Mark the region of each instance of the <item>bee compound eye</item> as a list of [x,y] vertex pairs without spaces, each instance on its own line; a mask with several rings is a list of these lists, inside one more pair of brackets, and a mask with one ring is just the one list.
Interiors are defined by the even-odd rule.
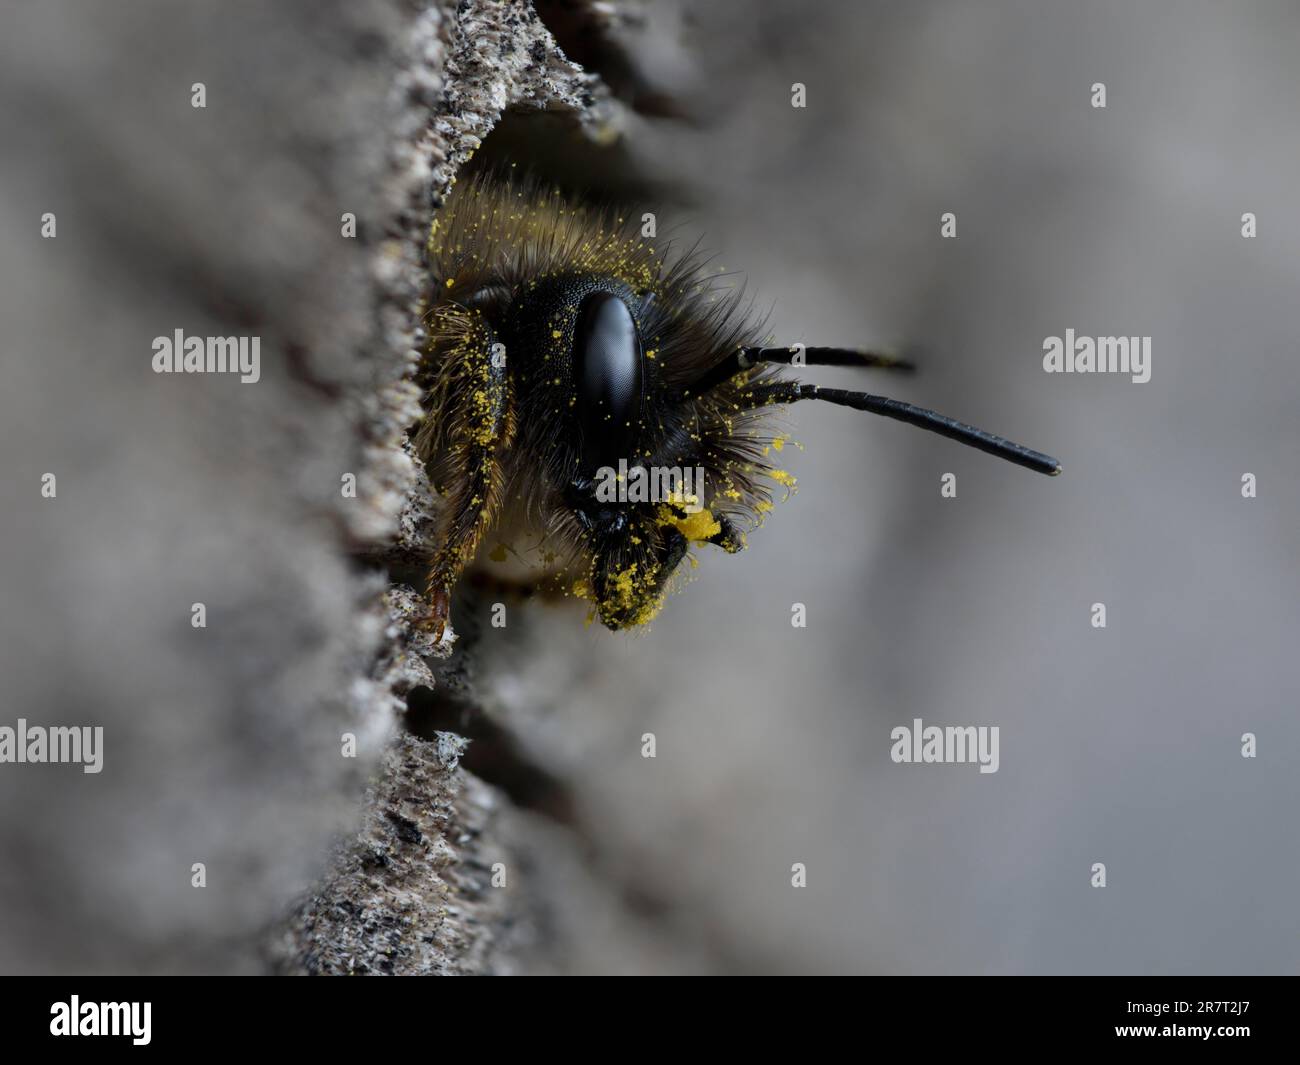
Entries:
[[583,465],[589,470],[608,465],[616,465],[618,460],[629,456],[635,428],[640,419],[644,385],[643,351],[637,324],[627,304],[615,294],[599,292],[587,296],[580,305],[575,325],[573,344],[573,370],[582,443]]

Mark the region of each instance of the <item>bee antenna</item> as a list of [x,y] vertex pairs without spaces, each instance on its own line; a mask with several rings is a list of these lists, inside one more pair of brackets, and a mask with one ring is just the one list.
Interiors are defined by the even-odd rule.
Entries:
[[826,366],[864,368],[881,368],[908,374],[915,370],[915,365],[904,359],[887,354],[840,347],[806,346],[800,344],[787,347],[741,347],[689,387],[694,394],[703,394],[732,377],[761,363],[800,366]]
[[1061,474],[1061,464],[1057,459],[933,411],[885,397],[794,382],[777,382],[754,389],[752,399],[760,402],[789,403],[807,399],[814,399],[886,416],[943,436],[1043,474],[1054,476]]
[[752,363],[764,362],[788,365],[801,365],[797,358],[802,354],[802,365],[883,368],[904,373],[914,372],[916,368],[912,362],[890,354],[836,347],[794,345],[787,347],[748,347],[740,349],[740,355]]

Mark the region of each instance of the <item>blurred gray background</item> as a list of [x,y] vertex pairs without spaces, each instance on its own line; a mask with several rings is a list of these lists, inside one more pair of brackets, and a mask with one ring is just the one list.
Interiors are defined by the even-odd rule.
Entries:
[[[689,118],[627,113],[621,171],[669,190],[661,213],[745,275],[779,342],[917,347],[924,371],[910,379],[820,370],[814,379],[925,404],[1061,457],[1065,475],[1051,481],[896,423],[814,403],[790,410],[784,463],[799,484],[738,557],[705,548],[693,581],[641,635],[583,628],[581,610],[524,606],[498,644],[485,628],[478,695],[527,756],[572,793],[573,824],[524,813],[509,829],[531,857],[515,890],[549,895],[547,920],[500,971],[1004,973],[1296,972],[1300,855],[1295,837],[1300,567],[1298,548],[1295,286],[1300,274],[1295,6],[1282,3],[723,3],[638,6],[646,21],[626,38],[645,81]],[[158,332],[229,333],[231,300],[250,325],[285,306],[320,375],[354,388],[370,371],[350,355],[367,337],[312,333],[320,306],[344,321],[350,272],[331,230],[315,228],[376,182],[385,41],[403,31],[380,1],[346,7],[231,5],[158,33],[159,4],[46,5],[4,43],[3,366],[5,715],[122,727],[103,779],[1,765],[0,968],[254,970],[246,944],[322,863],[331,837],[356,818],[357,780],[328,763],[342,727],[382,734],[387,718],[359,715],[355,684],[379,638],[359,620],[374,588],[348,573],[322,513],[359,448],[338,409],[264,353],[265,389],[189,388],[193,380],[134,378]],[[1000,770],[892,764],[890,730],[913,721],[1001,727]],[[1153,379],[1044,374],[1041,342],[1065,332],[1153,336]],[[211,112],[196,154],[160,150],[190,124],[189,82],[244,82],[243,112]],[[167,248],[228,235],[232,253],[191,274]],[[76,244],[88,230],[125,248],[120,272],[87,268]],[[190,645],[189,603],[205,597],[219,622],[210,644]],[[221,891],[195,897],[187,868],[205,855],[224,867]],[[183,45],[203,43],[230,68],[199,72]],[[59,511],[38,498],[40,473],[60,470]],[[41,211],[60,211],[57,242],[38,240]],[[958,498],[939,498],[942,473],[957,474]],[[1244,211],[1259,216],[1257,239],[1239,236]],[[1107,109],[1088,105],[1093,82],[1107,84]],[[1259,477],[1258,499],[1239,494],[1244,471]],[[958,239],[938,235],[946,211],[957,214]],[[640,757],[642,733],[656,733],[658,758]],[[807,85],[807,108],[790,107],[791,83]],[[1092,863],[1107,864],[1108,887],[1090,887]],[[793,862],[807,864],[808,887],[790,887]],[[1240,757],[1246,731],[1259,736],[1259,757]],[[793,602],[807,604],[807,628],[790,627]],[[1096,601],[1107,604],[1108,628],[1088,624]],[[341,81],[339,56],[365,59]]]
[[[675,215],[746,276],[780,342],[920,346],[924,372],[910,379],[811,370],[807,377],[929,405],[1061,457],[1065,474],[1051,481],[905,426],[828,406],[793,407],[785,462],[799,488],[735,558],[705,548],[695,580],[640,637],[548,621],[535,658],[502,655],[499,696],[516,724],[576,787],[601,849],[616,855],[625,879],[657,894],[683,929],[740,968],[925,973],[1295,972],[1300,961],[1300,850],[1296,838],[1300,609],[1295,462],[1300,456],[1295,288],[1300,272],[1295,44],[1300,12],[1286,4],[803,3],[699,4],[679,35],[697,70],[674,87],[713,118],[701,128],[644,121],[629,138],[645,174],[688,183],[695,203]],[[889,729],[919,717],[929,724],[999,725],[1001,769],[892,764]],[[1044,374],[1042,341],[1065,332],[1152,336],[1153,379]],[[939,239],[940,214],[957,214],[958,239]],[[959,497],[941,500],[939,478],[956,472]],[[640,735],[657,733],[658,758],[640,758]],[[1242,212],[1257,213],[1259,237],[1240,237]],[[1258,499],[1240,497],[1242,472],[1258,476]],[[1107,604],[1108,628],[1090,627],[1091,603]],[[808,863],[808,887],[789,886],[794,861]],[[1241,758],[1240,736],[1258,734],[1259,757]],[[791,83],[807,84],[807,109],[790,107]],[[790,627],[791,603],[807,604],[807,629]],[[1092,83],[1107,84],[1107,109],[1090,107]],[[1108,887],[1090,887],[1092,863],[1106,863]],[[599,957],[612,970],[636,968],[629,958]]]

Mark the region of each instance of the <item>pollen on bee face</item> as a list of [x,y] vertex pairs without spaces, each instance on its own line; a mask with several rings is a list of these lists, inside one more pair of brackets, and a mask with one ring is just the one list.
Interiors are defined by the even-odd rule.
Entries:
[[721,524],[706,507],[680,517],[672,507],[661,507],[658,519],[659,524],[674,527],[691,543],[706,543],[722,532]]

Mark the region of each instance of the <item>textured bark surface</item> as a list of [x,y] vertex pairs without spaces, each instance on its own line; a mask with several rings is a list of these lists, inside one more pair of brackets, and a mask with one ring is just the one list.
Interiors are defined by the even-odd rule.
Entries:
[[[0,906],[23,917],[0,930],[0,967],[7,971],[217,971],[480,972],[506,907],[484,888],[497,796],[455,766],[462,742],[444,732],[422,740],[401,728],[407,691],[435,683],[425,660],[441,655],[406,629],[415,598],[357,560],[382,545],[417,540],[430,505],[404,444],[419,398],[406,378],[419,351],[423,247],[432,213],[458,169],[507,106],[559,109],[595,131],[610,117],[594,79],[566,60],[526,4],[398,2],[175,5],[139,0],[115,6],[54,2],[10,13],[0,47],[6,153],[0,208],[6,356],[0,438],[19,475],[5,480],[7,609],[0,658],[16,712],[34,723],[103,726],[104,772],[38,766],[0,775],[0,845],[13,860],[0,882]],[[151,373],[152,338],[180,328],[190,335],[260,335],[261,381]],[[57,215],[57,238],[40,239],[43,213]],[[57,497],[40,498],[40,476],[56,473]],[[356,216],[356,238],[341,236],[345,212]],[[194,603],[206,608],[206,628],[191,627]],[[340,491],[346,474],[356,475],[355,497]],[[196,82],[206,91],[205,107],[191,106]],[[206,886],[192,886],[195,862],[203,864]]]
[[447,732],[429,742],[405,734],[385,753],[376,781],[367,794],[364,827],[342,852],[331,875],[295,916],[283,939],[271,948],[281,971],[335,975],[397,974],[440,975],[483,972],[506,909],[505,894],[490,887],[490,867],[505,856],[491,840],[492,818],[498,800],[492,790],[457,768],[464,741]]
[[[498,815],[504,797],[457,766],[466,741],[447,731],[432,730],[424,739],[409,733],[410,721],[401,721],[404,732],[385,756],[366,798],[362,831],[342,848],[330,872],[295,913],[285,933],[274,940],[270,954],[276,971],[302,973],[452,974],[510,970],[508,959],[493,960],[506,927],[525,926],[537,916],[508,887],[514,859],[501,848]],[[430,162],[429,202],[436,210],[460,169],[508,107],[537,108],[562,112],[592,136],[606,136],[613,112],[598,81],[564,58],[547,30],[528,5],[485,1],[442,12],[442,90],[418,145]],[[427,692],[462,675],[472,649],[462,643],[448,677],[436,679],[428,663],[449,655],[454,637],[435,648],[413,625],[426,608],[416,588],[396,583],[384,599],[387,613],[386,651],[373,678],[375,686],[405,712],[407,697],[418,684]],[[382,560],[421,559],[436,506],[422,475],[411,473],[395,532],[374,543]],[[379,425],[375,465],[412,462],[407,440],[392,433],[416,421],[411,410],[392,404],[405,417]],[[407,397],[409,386],[403,381],[393,383],[392,394]],[[420,275],[418,262],[403,263],[402,273]]]

